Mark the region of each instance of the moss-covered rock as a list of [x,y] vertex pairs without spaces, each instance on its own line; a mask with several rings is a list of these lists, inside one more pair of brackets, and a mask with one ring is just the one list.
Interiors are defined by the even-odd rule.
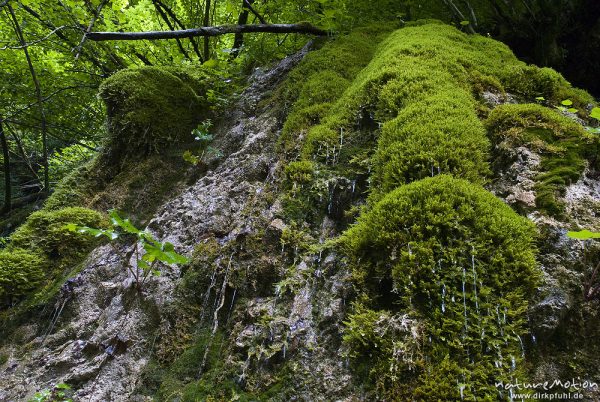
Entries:
[[82,261],[89,251],[98,244],[98,240],[88,236],[68,230],[65,225],[72,224],[80,226],[100,227],[105,223],[105,219],[99,212],[79,207],[71,207],[53,211],[39,211],[31,214],[25,223],[21,226],[10,236],[8,245],[5,250],[0,253],[0,276],[3,282],[4,296],[8,298],[20,297],[35,289],[46,281],[50,282],[62,275],[65,270],[69,270]]
[[10,239],[9,249],[16,248],[39,250],[49,257],[57,259],[69,258],[82,253],[86,253],[94,242],[90,242],[90,238],[69,230],[65,226],[70,223],[80,226],[100,227],[104,221],[101,214],[95,211],[79,207],[70,207],[55,211],[39,211],[32,214],[25,223],[14,232]]
[[564,212],[564,206],[559,200],[567,186],[577,181],[588,164],[593,168],[600,166],[600,137],[589,133],[578,123],[550,108],[535,104],[506,104],[498,107],[493,110],[485,123],[494,146],[496,157],[495,163],[497,169],[512,162],[513,149],[524,146],[541,156],[540,172],[535,179],[536,205],[538,210],[557,216]]
[[99,96],[105,103],[107,108],[109,139],[107,146],[108,152],[114,155],[145,156],[182,141],[191,140],[191,132],[201,120],[206,107],[201,89],[201,84],[189,74],[156,67],[144,67],[133,69],[122,70],[104,81],[100,87]]
[[[358,223],[346,232],[341,240],[354,268],[355,281],[360,292],[365,292],[373,309],[385,308],[401,312],[416,312],[426,321],[426,335],[423,339],[427,365],[439,364],[448,356],[461,369],[456,373],[471,372],[480,378],[475,382],[456,377],[446,378],[453,388],[457,382],[467,383],[464,394],[495,397],[494,381],[516,375],[514,364],[520,366],[522,353],[519,338],[527,332],[526,311],[528,297],[534,289],[539,277],[536,266],[533,242],[535,231],[533,224],[519,216],[501,201],[478,185],[444,175],[402,186],[387,195],[358,219]],[[389,375],[385,368],[393,359],[389,353],[370,362],[378,376]],[[367,353],[360,353],[361,358],[369,360]],[[378,341],[382,346],[393,339]],[[356,312],[350,319],[356,320]]]
[[48,262],[38,253],[33,253],[27,250],[19,249],[13,249],[9,251],[6,250],[0,251],[0,304],[10,305],[15,298],[21,297],[37,287],[44,280],[45,276],[44,268]]

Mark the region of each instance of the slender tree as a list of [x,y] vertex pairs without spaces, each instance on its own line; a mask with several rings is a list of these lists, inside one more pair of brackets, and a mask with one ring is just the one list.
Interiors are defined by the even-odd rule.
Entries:
[[28,45],[25,39],[17,18],[11,5],[7,2],[6,7],[7,7],[12,19],[15,32],[23,50],[35,88],[35,93],[39,110],[41,122],[42,144],[43,151],[42,160],[42,164],[44,172],[44,191],[49,193],[50,187],[49,182],[48,159],[47,130],[47,122],[41,88],[33,63],[28,50]]
[[2,148],[4,175],[5,182],[4,189],[4,203],[2,208],[0,212],[3,213],[9,212],[11,209],[12,195],[10,161],[10,157],[8,145],[4,131],[3,120],[0,115],[0,144]]

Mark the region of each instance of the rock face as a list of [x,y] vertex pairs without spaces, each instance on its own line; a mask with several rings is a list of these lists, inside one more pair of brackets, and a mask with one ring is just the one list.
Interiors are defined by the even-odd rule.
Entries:
[[[420,400],[481,398],[473,384],[484,382],[491,396],[497,394],[483,365],[468,386],[452,377],[472,364],[477,352],[487,357],[483,339],[498,351],[494,362],[483,359],[496,373],[523,376],[538,381],[569,378],[597,379],[599,346],[593,340],[600,332],[597,302],[584,301],[580,287],[590,273],[587,258],[598,260],[599,250],[565,236],[576,225],[600,231],[600,176],[591,164],[557,196],[566,213],[558,217],[536,211],[537,183],[544,168],[544,153],[527,143],[502,148],[507,163],[489,163],[489,143],[481,117],[504,103],[525,103],[527,97],[485,90],[476,100],[469,86],[501,85],[496,75],[522,91],[530,87],[521,81],[553,78],[517,61],[508,48],[434,24],[419,31],[418,24],[381,45],[378,58],[370,38],[389,35],[382,27],[365,29],[320,53],[306,57],[308,47],[267,72],[255,71],[248,88],[212,131],[221,154],[210,159],[200,177],[159,208],[147,228],[157,239],[173,243],[177,251],[191,258],[184,267],[166,266],[138,292],[117,253],[107,245],[92,251],[79,274],[66,282],[53,304],[12,331],[11,339],[0,345],[0,401],[25,401],[37,391],[68,382],[77,401],[314,400],[401,400],[418,388]],[[527,244],[533,225],[491,195],[490,191],[538,226],[537,262],[542,279],[534,295],[513,294],[513,299],[493,299],[496,284],[515,274],[515,284],[532,278],[517,276],[534,265],[533,250],[510,245],[524,262],[510,272],[491,269],[510,267],[512,258],[494,250],[516,241],[505,233],[519,233]],[[343,233],[370,232],[355,256],[339,243],[339,235],[366,209],[372,218]],[[274,91],[287,76],[298,105],[268,105],[286,98]],[[440,43],[452,51],[458,42],[463,56],[450,60],[452,68],[431,73],[450,52],[438,54]],[[488,59],[499,55],[521,74],[517,82]],[[466,71],[482,58],[486,76]],[[495,222],[478,219],[477,211],[488,211],[491,217],[502,208]],[[442,221],[421,222],[422,215],[437,218],[439,208],[447,212]],[[529,309],[508,310],[530,296]],[[358,54],[345,40],[364,45],[365,54]],[[321,72],[323,60],[331,64],[331,71]],[[304,58],[304,69],[289,73]],[[398,204],[407,212],[397,217]],[[415,277],[405,273],[415,265]]]
[[[162,310],[173,301],[174,290],[181,273],[177,267],[164,267],[162,276],[150,281],[140,295],[132,287],[122,263],[109,246],[103,246],[94,251],[85,263],[85,268],[63,288],[53,310],[44,311],[42,318],[15,330],[20,337],[18,341],[2,348],[1,354],[9,357],[0,370],[0,401],[26,400],[37,390],[47,388],[62,382],[72,384],[76,390],[75,399],[90,401],[124,401],[133,398],[143,370],[150,356],[154,341],[152,335],[159,326]],[[268,73],[257,73],[231,114],[215,130],[215,145],[226,155],[211,162],[212,170],[164,206],[148,226],[160,240],[173,242],[178,252],[189,255],[202,237],[213,234],[222,242],[231,241],[246,231],[254,230],[252,219],[253,208],[273,176],[277,160],[274,154],[274,145],[280,125],[272,110],[256,106],[268,93],[306,53],[306,49],[282,62]],[[258,211],[258,217],[268,219],[272,212]],[[297,307],[299,316],[309,314],[306,307]]]

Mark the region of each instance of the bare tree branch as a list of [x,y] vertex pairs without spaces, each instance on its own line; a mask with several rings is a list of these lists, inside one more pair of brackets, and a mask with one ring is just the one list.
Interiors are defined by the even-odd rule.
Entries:
[[248,0],[244,0],[244,8],[246,8],[256,16],[261,23],[262,24],[267,24],[267,22],[252,6],[252,2]]
[[[153,4],[156,10],[167,25],[170,30],[173,31],[176,29],[170,21],[167,15],[163,9],[161,5],[163,3],[159,3],[155,0],[152,0]],[[179,38],[176,38],[177,45],[181,52],[187,60],[191,60],[188,53],[183,46]]]
[[165,39],[188,38],[200,36],[207,37],[212,37],[226,34],[245,33],[295,33],[322,36],[326,36],[327,32],[308,23],[299,23],[297,24],[268,24],[246,25],[226,25],[211,27],[203,27],[191,29],[172,31],[125,32],[92,32],[87,35],[88,39],[95,41],[126,40],[156,40]]
[[[186,27],[169,6],[165,4],[160,0],[152,0],[154,4],[159,5],[163,10],[175,23],[179,28],[184,30],[187,29]],[[200,61],[203,62],[204,60],[197,43],[193,38],[189,38],[195,53]],[[174,30],[173,28],[170,30]]]
[[[91,31],[96,21],[99,17],[103,8],[107,2],[109,0],[103,0],[99,5],[89,24],[87,29],[86,33],[92,32]],[[86,35],[84,34],[76,50],[75,60],[78,60],[81,52],[81,50],[84,44],[86,39]]]
[[15,46],[5,46],[1,48],[0,49],[0,50],[15,49],[21,49],[25,47],[30,47],[46,40],[59,31],[65,29],[74,29],[78,31],[82,31],[77,27],[65,26],[61,26],[56,28],[42,38],[25,44],[23,47],[23,45]]

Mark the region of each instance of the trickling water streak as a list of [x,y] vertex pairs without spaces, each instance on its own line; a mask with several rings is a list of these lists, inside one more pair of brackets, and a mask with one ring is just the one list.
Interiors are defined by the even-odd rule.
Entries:
[[523,342],[521,337],[517,334],[516,335],[520,343],[522,357],[526,356],[525,355],[525,350]]
[[532,334],[531,336],[532,338],[532,343],[534,344],[536,343],[536,339],[535,335]]
[[516,360],[514,356],[511,356],[511,370],[514,371],[515,371],[516,367]]
[[352,185],[351,190],[352,190],[352,194],[356,193],[355,192],[356,182],[356,180],[352,180],[351,185]]
[[498,326],[499,327],[501,336],[503,337],[504,335],[502,324],[500,316],[499,307],[499,305],[496,306],[496,311]]
[[234,291],[231,302],[227,317],[227,323],[229,320],[231,315],[235,300],[237,291],[237,288],[234,288]]
[[333,203],[334,193],[335,189],[335,185],[336,184],[332,185],[330,191],[329,190],[328,208],[328,214],[331,214]]
[[475,260],[474,253],[475,251],[473,246],[472,248],[471,260],[472,264],[473,281],[474,291],[474,296],[477,315],[479,316],[479,309],[477,293],[477,276],[475,268]]
[[216,273],[217,269],[215,268],[213,271],[211,278],[211,281],[204,296],[204,298],[202,306],[200,319],[200,323],[202,323],[209,300],[211,291],[215,285],[216,283]]
[[223,306],[225,302],[225,293],[228,281],[228,277],[232,262],[233,254],[231,254],[226,270],[219,294],[218,293],[217,299],[220,299],[218,306],[215,309],[213,316],[213,327],[211,332],[210,337],[205,349],[203,358],[198,375],[198,378],[200,378],[206,364],[208,353],[212,344],[215,335],[218,329],[219,322],[218,317],[219,312]]
[[443,284],[442,291],[442,300],[441,309],[442,313],[445,313],[445,302],[446,288],[445,284]]

